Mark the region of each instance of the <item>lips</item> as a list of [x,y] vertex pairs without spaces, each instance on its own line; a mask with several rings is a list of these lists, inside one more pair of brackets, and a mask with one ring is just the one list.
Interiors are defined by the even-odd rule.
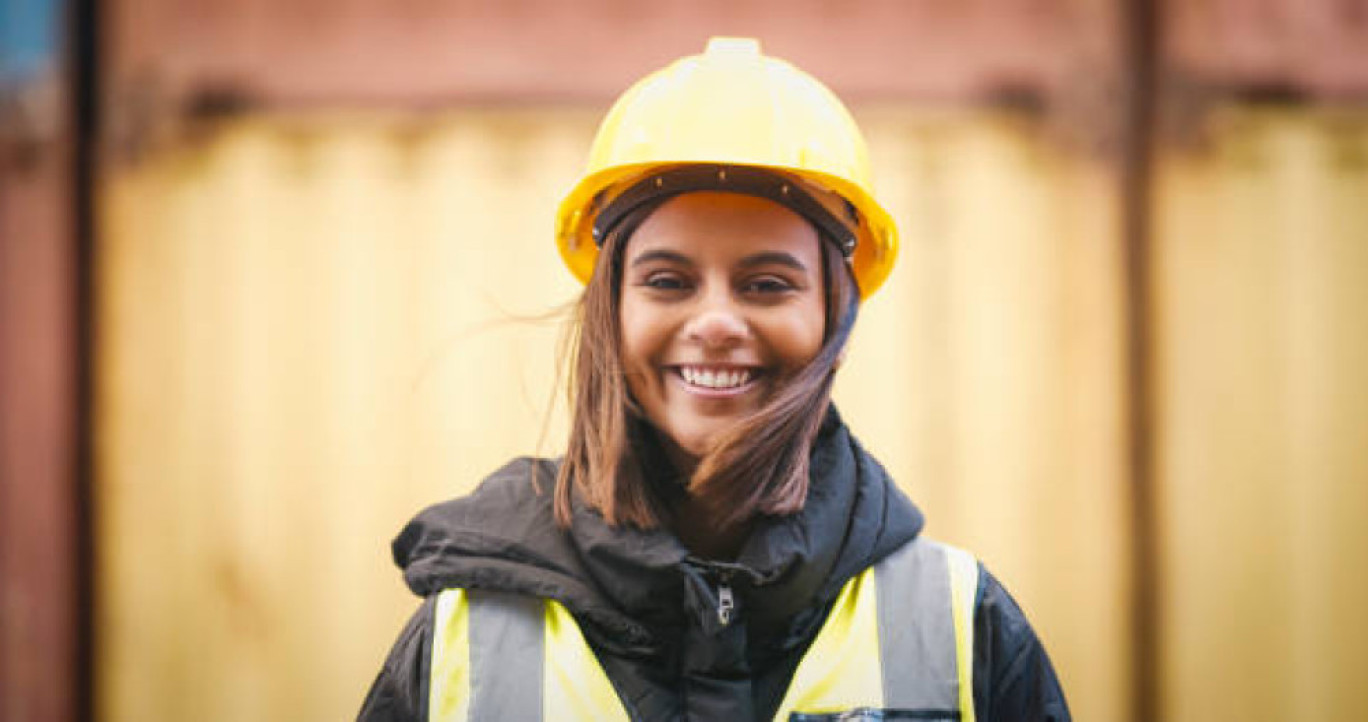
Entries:
[[713,368],[697,366],[680,366],[679,371],[684,380],[691,385],[717,389],[733,388],[742,386],[749,382],[752,376],[750,369],[722,368]]
[[674,367],[674,370],[687,386],[702,392],[738,392],[749,386],[759,374],[759,368],[753,367],[703,365],[682,365]]

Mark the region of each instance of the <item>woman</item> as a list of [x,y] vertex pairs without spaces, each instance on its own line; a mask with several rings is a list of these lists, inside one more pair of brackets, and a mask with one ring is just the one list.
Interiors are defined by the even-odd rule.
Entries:
[[578,308],[572,389],[572,431],[563,460],[514,460],[468,496],[424,510],[396,539],[393,550],[411,588],[426,599],[399,638],[363,706],[363,720],[837,720],[875,719],[1066,720],[1069,712],[1045,652],[1006,590],[966,553],[919,537],[923,517],[852,437],[829,402],[830,390],[860,303],[886,279],[897,249],[894,224],[870,193],[863,140],[841,103],[818,82],[782,61],[762,56],[755,41],[715,39],[703,55],[686,58],[640,81],[618,101],[599,130],[587,175],[563,203],[557,235],[564,260],[587,285]]

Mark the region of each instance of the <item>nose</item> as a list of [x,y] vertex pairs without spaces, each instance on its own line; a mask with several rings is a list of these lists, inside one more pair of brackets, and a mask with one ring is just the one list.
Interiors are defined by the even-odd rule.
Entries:
[[688,321],[685,328],[685,335],[688,340],[698,343],[704,347],[721,349],[734,347],[743,341],[749,333],[749,327],[739,310],[730,298],[709,298],[700,303],[694,314]]

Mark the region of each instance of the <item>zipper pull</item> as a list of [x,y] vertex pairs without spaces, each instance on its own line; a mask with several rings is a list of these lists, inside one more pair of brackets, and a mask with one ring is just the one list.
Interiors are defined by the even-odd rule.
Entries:
[[718,592],[718,606],[717,610],[719,622],[724,626],[728,626],[732,620],[735,606],[732,588],[728,584],[724,583],[719,585]]

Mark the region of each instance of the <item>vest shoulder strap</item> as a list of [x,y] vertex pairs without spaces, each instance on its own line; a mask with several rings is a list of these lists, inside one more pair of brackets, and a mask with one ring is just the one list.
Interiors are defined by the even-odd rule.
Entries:
[[824,626],[800,663],[776,719],[824,719],[828,715],[863,709],[913,711],[927,719],[955,719],[973,722],[972,679],[973,619],[978,580],[977,560],[965,551],[919,537],[850,581],[840,593]]
[[937,708],[957,710],[963,722],[974,722],[972,691],[974,611],[978,584],[978,561],[966,551],[928,539],[917,538],[880,562],[873,570],[878,584],[882,674],[887,706],[897,709]]
[[428,709],[429,722],[491,722],[497,720],[625,720],[629,719],[615,691],[569,611],[555,601],[506,593],[454,588],[441,591],[435,604]]

